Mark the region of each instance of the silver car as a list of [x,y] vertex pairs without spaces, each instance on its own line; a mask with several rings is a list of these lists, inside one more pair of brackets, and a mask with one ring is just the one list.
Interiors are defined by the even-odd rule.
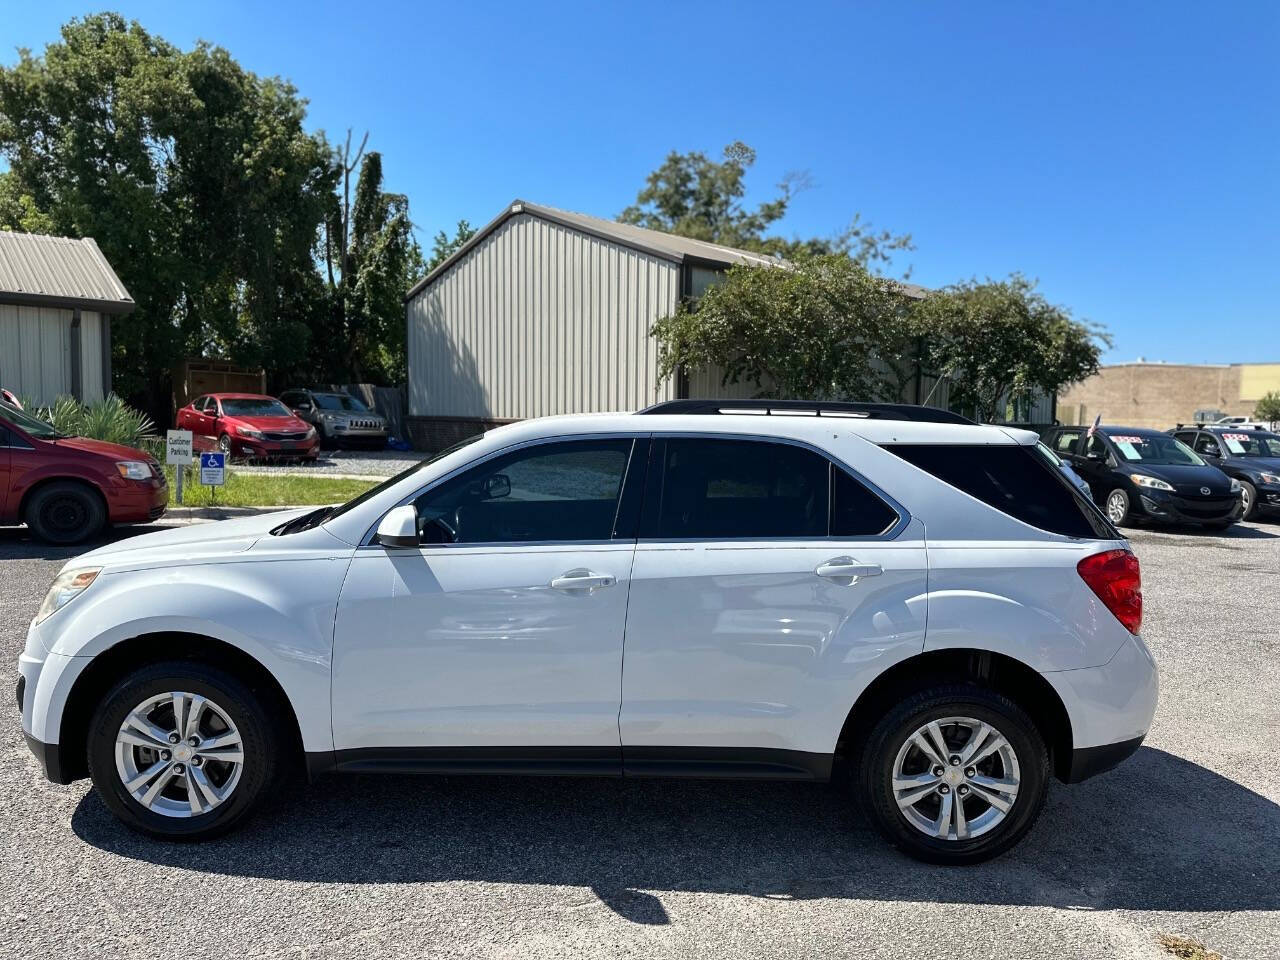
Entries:
[[357,398],[344,392],[323,392],[304,389],[293,389],[280,394],[280,398],[295,414],[313,425],[319,435],[322,447],[329,448],[346,445],[379,448],[385,447],[388,437],[386,421]]

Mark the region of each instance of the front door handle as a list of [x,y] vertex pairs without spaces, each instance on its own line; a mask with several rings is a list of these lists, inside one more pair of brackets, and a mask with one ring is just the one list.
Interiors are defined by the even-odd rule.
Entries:
[[551,580],[550,586],[555,589],[565,591],[592,591],[596,589],[611,586],[616,583],[616,578],[612,575],[596,573],[585,568],[578,568],[569,571]]
[[815,569],[815,574],[820,577],[849,585],[856,582],[857,578],[879,576],[884,572],[881,564],[867,563],[862,563],[849,556],[841,556],[829,560],[818,565]]

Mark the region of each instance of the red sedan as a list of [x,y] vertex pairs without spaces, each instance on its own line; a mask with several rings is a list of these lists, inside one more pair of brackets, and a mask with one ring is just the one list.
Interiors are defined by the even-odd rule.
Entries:
[[169,494],[163,471],[153,458],[138,449],[97,440],[62,435],[48,424],[0,400],[0,524],[26,523],[38,538],[57,544],[73,544],[89,539],[107,524],[142,523],[158,518],[165,511]]
[[217,393],[200,396],[177,412],[177,428],[193,432],[193,445],[198,449],[218,448],[229,455],[253,458],[292,458],[315,460],[319,449],[318,437],[313,427],[295,415],[277,399],[268,396],[238,393]]

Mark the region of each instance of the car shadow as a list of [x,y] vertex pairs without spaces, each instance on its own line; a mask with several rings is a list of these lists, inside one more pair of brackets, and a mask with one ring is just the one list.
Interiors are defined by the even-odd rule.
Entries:
[[1280,805],[1198,765],[1156,748],[1143,748],[1120,769],[1073,788],[1056,787],[1038,824],[1022,844],[995,862],[959,869],[916,864],[884,843],[838,788],[800,784],[679,781],[334,776],[284,793],[237,833],[198,845],[162,843],[136,835],[114,820],[92,790],[73,812],[72,828],[85,842],[119,856],[200,872],[307,882],[371,884],[459,881],[569,885],[589,888],[618,914],[640,924],[663,924],[668,916],[654,891],[699,891],[787,899],[833,898],[1200,912],[1280,909],[1280,862],[1271,853],[1270,840],[1280,835]]
[[109,527],[99,535],[83,543],[67,546],[50,545],[35,539],[27,527],[0,527],[0,560],[25,559],[67,560],[108,544],[144,534],[172,528],[159,524],[140,524]]
[[1262,521],[1241,521],[1223,530],[1215,530],[1193,525],[1157,525],[1122,528],[1121,532],[1131,539],[1170,538],[1193,537],[1203,539],[1223,539],[1230,540],[1259,539],[1272,539],[1280,537],[1280,528],[1275,524]]

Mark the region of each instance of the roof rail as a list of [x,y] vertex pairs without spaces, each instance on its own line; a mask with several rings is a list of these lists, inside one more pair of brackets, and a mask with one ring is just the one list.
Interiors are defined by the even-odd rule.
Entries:
[[639,411],[638,415],[730,415],[734,414],[757,415],[812,416],[865,419],[874,419],[961,424],[974,424],[973,420],[946,410],[909,404],[757,399],[745,400],[715,399],[682,399],[657,403]]

